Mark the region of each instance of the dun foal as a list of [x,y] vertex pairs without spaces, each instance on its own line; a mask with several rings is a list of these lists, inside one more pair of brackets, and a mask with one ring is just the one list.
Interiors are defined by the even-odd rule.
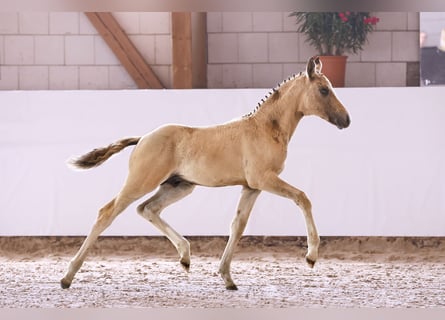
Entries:
[[128,178],[118,195],[101,209],[90,233],[77,253],[71,261],[67,272],[61,281],[62,288],[69,288],[76,273],[84,261],[88,250],[98,237],[127,206],[159,186],[158,192],[138,206],[137,210],[140,215],[149,221],[173,243],[179,253],[181,265],[188,271],[190,264],[190,246],[188,241],[164,221],[160,216],[161,211],[169,205],[189,195],[197,185],[212,187],[235,185],[242,185],[242,191],[236,214],[232,223],[228,242],[221,260],[219,271],[227,289],[236,290],[237,288],[230,275],[230,266],[234,250],[244,230],[252,208],[260,192],[264,190],[292,200],[301,208],[306,222],[308,242],[307,262],[312,268],[318,257],[319,237],[312,215],[310,201],[303,192],[279,178],[284,166],[288,144],[302,116],[315,115],[328,121],[341,129],[350,126],[350,117],[342,104],[337,98],[329,81],[321,72],[322,64],[318,57],[311,57],[307,63],[306,72],[295,75],[284,81],[259,103],[255,110],[242,118],[217,126],[197,128],[175,125],[166,125],[142,137],[122,139],[104,148],[95,149],[72,162],[74,166],[85,169],[100,165],[111,156],[128,146],[137,145],[130,156]]

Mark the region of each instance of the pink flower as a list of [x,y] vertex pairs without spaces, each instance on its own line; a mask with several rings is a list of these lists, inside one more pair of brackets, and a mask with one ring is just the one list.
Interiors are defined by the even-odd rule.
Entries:
[[365,24],[369,24],[376,25],[380,20],[380,19],[374,16],[372,17],[364,17],[364,22]]
[[338,15],[340,19],[344,22],[347,22],[348,20],[348,19],[344,13],[342,12],[341,11]]

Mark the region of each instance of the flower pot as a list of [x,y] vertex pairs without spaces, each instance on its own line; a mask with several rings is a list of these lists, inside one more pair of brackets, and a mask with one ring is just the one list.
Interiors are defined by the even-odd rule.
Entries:
[[322,73],[326,75],[326,76],[331,82],[334,87],[344,87],[345,83],[345,78],[346,64],[347,56],[320,56],[322,64]]

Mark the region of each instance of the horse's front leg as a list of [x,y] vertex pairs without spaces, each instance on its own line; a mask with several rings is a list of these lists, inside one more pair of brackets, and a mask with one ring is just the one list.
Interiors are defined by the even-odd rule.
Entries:
[[250,213],[257,198],[261,191],[244,187],[238,205],[237,213],[232,222],[230,236],[222,257],[220,265],[219,272],[225,283],[226,288],[230,290],[237,290],[237,287],[231,277],[230,270],[230,266],[233,256],[234,250],[238,242],[242,235],[248,220]]
[[292,186],[278,177],[275,173],[270,173],[263,176],[265,178],[257,182],[259,189],[273,193],[293,200],[301,209],[305,218],[308,240],[308,251],[306,255],[306,261],[310,267],[313,267],[318,258],[318,251],[320,240],[312,214],[312,208],[311,203],[304,192]]

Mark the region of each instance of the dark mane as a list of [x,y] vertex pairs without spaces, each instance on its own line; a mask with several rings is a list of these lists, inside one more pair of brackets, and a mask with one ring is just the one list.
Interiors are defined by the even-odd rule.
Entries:
[[274,101],[279,99],[281,94],[280,90],[282,86],[283,85],[288,82],[295,79],[303,74],[303,72],[299,72],[301,73],[291,75],[288,78],[284,80],[275,87],[267,94],[261,100],[252,111],[247,114],[243,116],[243,118],[247,118],[252,116],[257,113],[257,112],[263,105],[266,101]]

